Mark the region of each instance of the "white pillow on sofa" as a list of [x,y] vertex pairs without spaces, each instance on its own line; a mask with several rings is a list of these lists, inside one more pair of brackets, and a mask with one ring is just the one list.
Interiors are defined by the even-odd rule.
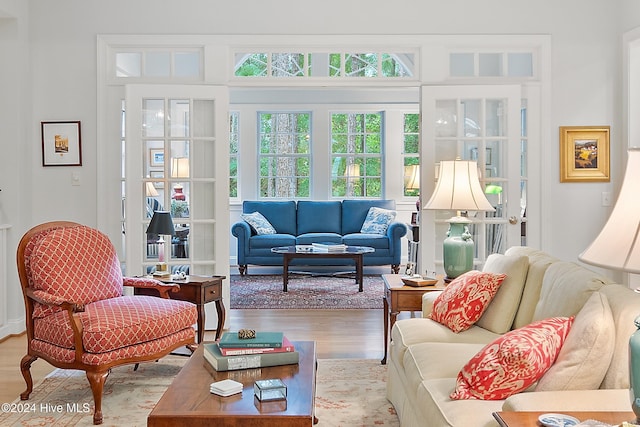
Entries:
[[382,235],[386,234],[388,227],[395,218],[396,216],[396,211],[375,207],[371,207],[368,212],[360,232],[366,234],[378,234]]
[[494,333],[503,334],[511,330],[520,302],[527,276],[529,261],[528,256],[510,256],[499,254],[491,254],[487,259],[483,268],[483,272],[498,274],[503,273],[506,277],[497,293],[481,317],[475,324]]
[[276,230],[271,224],[261,213],[256,211],[251,213],[242,213],[241,218],[246,222],[247,222],[256,233],[256,234],[261,235],[276,234]]
[[576,316],[571,329],[561,349],[555,362],[539,381],[535,391],[580,390],[590,390],[599,388],[609,367],[613,355],[615,335],[615,326],[611,310],[606,295],[599,292],[594,292]]

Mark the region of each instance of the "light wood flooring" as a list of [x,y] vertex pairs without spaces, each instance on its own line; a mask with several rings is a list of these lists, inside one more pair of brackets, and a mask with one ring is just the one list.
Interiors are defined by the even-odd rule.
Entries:
[[[382,310],[227,310],[225,329],[235,330],[245,328],[260,330],[282,330],[290,340],[316,340],[317,357],[322,359],[329,358],[366,358],[383,359],[383,319]],[[26,353],[26,335],[9,338],[0,344],[0,403],[13,402],[26,387],[19,368],[20,361]],[[31,371],[35,385],[55,368],[44,361],[38,360],[32,364]],[[204,340],[214,340],[215,331],[206,331]],[[398,318],[408,317],[411,313],[401,313]]]

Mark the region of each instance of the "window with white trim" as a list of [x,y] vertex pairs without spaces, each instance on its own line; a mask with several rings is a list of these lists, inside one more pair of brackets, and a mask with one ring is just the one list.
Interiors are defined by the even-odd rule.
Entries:
[[332,113],[331,118],[331,156],[332,196],[355,198],[359,197],[376,198],[381,197],[383,193],[382,178],[383,169],[382,165],[383,141],[382,131],[383,125],[383,116],[381,112],[371,113],[364,113],[351,112],[347,113]]
[[311,114],[307,112],[260,112],[258,122],[259,134],[258,166],[259,170],[259,197],[264,198],[302,198],[310,196],[311,135],[310,129]]

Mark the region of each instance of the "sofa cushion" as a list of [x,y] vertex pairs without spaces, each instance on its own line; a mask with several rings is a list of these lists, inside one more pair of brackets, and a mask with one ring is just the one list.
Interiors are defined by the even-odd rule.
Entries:
[[576,316],[574,322],[555,363],[543,376],[538,383],[535,391],[564,390],[587,390],[599,388],[609,366],[613,354],[615,329],[614,323],[606,296],[599,292],[594,292],[584,306]]
[[243,213],[260,212],[269,222],[275,229],[277,233],[284,234],[297,235],[296,224],[296,201],[243,201]]
[[456,333],[466,330],[478,320],[495,295],[506,276],[502,274],[485,273],[474,270],[462,275],[453,280],[436,299],[432,311],[429,316],[433,320],[443,324]]
[[540,292],[544,275],[548,267],[554,262],[560,261],[542,251],[523,246],[515,246],[508,249],[504,254],[510,256],[527,256],[529,260],[529,266],[523,292],[517,312],[513,324],[512,329],[516,329],[526,325],[532,322],[536,306],[540,296]]
[[534,313],[533,321],[554,317],[564,317],[575,316],[585,304],[593,292],[597,291],[603,286],[612,282],[592,271],[570,262],[557,262],[549,266],[544,276],[539,300]]
[[341,220],[342,218],[342,205],[340,201],[298,201],[297,206],[297,234],[300,235],[308,233],[328,233],[341,234],[342,228]]
[[408,390],[416,390],[420,383],[424,380],[436,378],[455,378],[459,372],[467,362],[485,346],[485,344],[474,343],[423,342],[410,346],[405,353],[403,362],[404,370],[404,374],[407,380]]
[[496,333],[501,334],[505,333],[511,329],[522,295],[527,275],[529,264],[528,256],[510,256],[499,254],[491,254],[487,259],[482,271],[497,274],[502,273],[506,275],[497,293],[477,323],[477,325]]
[[375,207],[371,207],[369,210],[364,222],[361,228],[360,232],[366,234],[372,234],[385,235],[388,227],[395,218],[396,216],[396,211]]
[[266,218],[259,212],[254,212],[250,213],[242,213],[241,218],[251,226],[253,232],[254,232],[258,235],[267,235],[276,234],[276,230]]
[[436,378],[423,381],[418,388],[415,399],[417,406],[414,410],[419,413],[420,423],[411,425],[435,427],[463,427],[476,426],[488,427],[498,425],[491,413],[501,411],[503,400],[490,401],[473,399],[465,400],[450,400],[449,395],[455,384],[455,378]]
[[343,236],[342,240],[345,245],[352,246],[363,246],[372,247],[376,249],[389,249],[390,243],[390,239],[386,235],[372,234],[355,233]]
[[253,236],[250,240],[249,245],[250,249],[270,249],[274,247],[283,246],[291,246],[296,244],[296,240],[294,236],[286,234],[270,234],[266,235],[259,235]]
[[[195,305],[189,302],[166,299],[150,296],[122,296],[88,304],[78,316],[82,324],[83,349],[91,353],[105,353],[125,347],[156,340],[190,327],[197,321],[197,313]],[[75,345],[67,312],[59,312],[42,319],[37,319],[34,325],[34,337],[60,347],[73,349]]]
[[[49,301],[57,300],[85,304],[122,295],[123,289],[123,280],[120,266],[115,249],[106,235],[92,228],[84,226],[58,228],[45,232],[29,245],[29,252],[25,251],[25,262],[30,270],[33,288]],[[34,317],[43,317],[60,310],[59,308],[46,306],[36,303],[33,314]],[[85,286],[76,286],[82,282]]]
[[450,329],[439,323],[427,318],[408,318],[398,320],[392,329],[391,334],[391,341],[389,349],[390,358],[397,361],[402,365],[406,351],[411,345],[427,342],[440,343],[469,343],[485,345],[500,336],[499,335],[474,325],[468,329],[456,334],[452,334]]
[[[515,394],[506,399],[503,404],[502,411],[534,411],[538,412],[543,410],[547,412],[601,411],[620,412],[627,412],[630,410],[629,395],[629,389],[613,389],[556,391],[552,391],[528,393],[528,392]],[[585,422],[584,425],[591,425]]]
[[554,362],[571,327],[574,318],[557,317],[536,322],[522,328],[508,332],[486,346],[467,363],[457,376],[455,389],[449,397],[454,400],[465,399],[499,400],[524,390],[536,382],[549,368]]
[[296,244],[303,245],[310,245],[314,243],[342,244],[343,242],[342,236],[339,234],[327,232],[325,233],[309,233],[301,234],[296,237]]
[[363,200],[347,199],[342,201],[342,235],[344,235],[361,232],[362,226],[368,214],[370,208],[373,206],[390,210],[395,210],[395,200]]
[[629,338],[636,330],[634,321],[640,311],[640,294],[625,286],[617,284],[609,286],[604,286],[600,291],[606,295],[615,325],[615,344],[612,359],[609,368],[600,388],[624,388],[629,389]]

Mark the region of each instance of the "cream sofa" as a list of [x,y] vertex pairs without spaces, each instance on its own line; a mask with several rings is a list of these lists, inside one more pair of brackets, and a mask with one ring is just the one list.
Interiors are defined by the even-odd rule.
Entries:
[[[423,317],[398,320],[392,329],[388,368],[387,397],[396,409],[402,427],[420,426],[493,427],[498,425],[491,414],[496,411],[548,411],[552,412],[578,410],[630,411],[628,368],[628,339],[635,330],[634,320],[640,313],[640,295],[627,287],[617,284],[575,263],[560,261],[543,252],[526,247],[512,247],[503,255],[491,255],[483,271],[507,273],[507,277],[479,321],[467,330],[456,334],[443,325],[427,318],[437,293],[426,293],[423,299]],[[454,389],[458,372],[485,345],[510,330],[522,327],[534,321],[556,316],[575,316],[575,320],[554,365],[537,383],[527,389],[504,400],[452,400],[448,397]]]

